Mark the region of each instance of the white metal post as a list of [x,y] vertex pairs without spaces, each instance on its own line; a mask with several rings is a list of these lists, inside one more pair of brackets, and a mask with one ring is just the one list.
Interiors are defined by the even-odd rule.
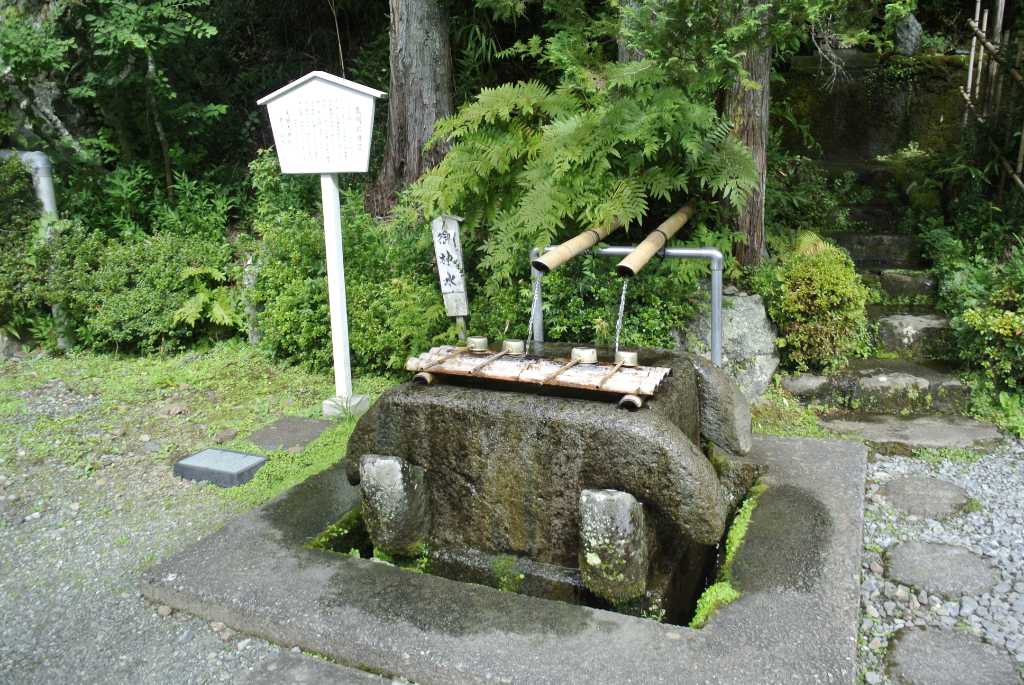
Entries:
[[365,403],[365,398],[353,396],[344,267],[340,197],[337,173],[321,173],[321,184],[324,220],[329,302],[332,338],[332,347],[335,377],[336,398],[324,401],[324,415],[339,415],[358,414],[361,404]]

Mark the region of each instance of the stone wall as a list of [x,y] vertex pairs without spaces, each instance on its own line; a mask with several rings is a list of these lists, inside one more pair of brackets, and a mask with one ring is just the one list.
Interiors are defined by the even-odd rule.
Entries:
[[[959,55],[935,55],[912,57],[885,57],[850,50],[841,52],[847,74],[827,90],[827,76],[818,57],[794,57],[783,73],[786,82],[774,86],[777,100],[787,99],[796,119],[809,124],[810,132],[822,147],[826,161],[843,162],[871,160],[880,155],[888,155],[915,141],[922,149],[933,151],[947,148],[959,139],[964,105],[958,89],[966,83],[966,57]],[[787,126],[785,141],[789,149],[803,149],[799,134]]]

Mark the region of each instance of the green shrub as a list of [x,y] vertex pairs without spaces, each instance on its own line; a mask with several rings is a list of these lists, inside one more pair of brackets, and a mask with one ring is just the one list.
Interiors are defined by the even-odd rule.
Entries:
[[865,308],[869,294],[848,255],[836,246],[818,241],[809,241],[802,251],[789,252],[758,270],[751,279],[753,286],[765,299],[769,315],[780,331],[779,345],[786,365],[793,370],[832,370],[845,364],[850,357],[866,353],[869,346],[869,332]]
[[963,361],[982,371],[996,387],[1014,389],[1024,387],[1024,243],[1013,244],[998,257],[991,257],[981,253],[969,253],[963,242],[945,228],[935,228],[926,233],[926,244],[941,277],[939,305],[949,317],[957,345],[957,353]]
[[[352,364],[361,371],[400,371],[407,357],[453,337],[432,266],[429,229],[409,219],[382,224],[365,212],[359,195],[349,194],[343,200],[343,236]],[[322,218],[313,212],[313,195],[309,186],[280,175],[275,158],[265,152],[252,165],[251,181],[256,194],[255,231],[262,239],[258,258],[259,272],[252,300],[260,308],[259,323],[264,345],[277,357],[314,368],[328,368],[331,364],[331,340]]]
[[226,272],[232,269],[232,248],[224,242],[169,233],[163,233],[124,243],[108,243],[100,258],[95,272],[82,279],[89,294],[76,297],[90,303],[78,333],[82,341],[93,348],[145,352],[177,350],[187,343],[204,337],[211,332],[191,325],[177,314],[198,291],[192,275],[193,270]]
[[0,251],[0,331],[16,336],[25,332],[31,322],[42,311],[37,286],[39,272],[34,255],[39,229],[38,219],[40,210],[33,191],[31,175],[17,157],[0,161],[0,237],[4,246]]

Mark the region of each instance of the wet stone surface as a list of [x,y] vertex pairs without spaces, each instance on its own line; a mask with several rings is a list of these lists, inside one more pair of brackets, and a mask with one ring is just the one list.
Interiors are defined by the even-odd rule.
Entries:
[[893,682],[903,685],[1014,685],[1020,681],[1012,660],[1006,652],[995,648],[979,639],[962,631],[952,630],[910,628],[901,630],[894,636],[893,645],[888,661],[888,673]]
[[998,583],[999,576],[988,561],[966,549],[951,545],[913,541],[908,541],[895,546],[888,554],[887,576],[894,581],[921,590],[955,599],[963,595],[977,595],[989,590]]
[[[912,458],[876,455],[868,466],[861,586],[861,613],[858,643],[862,680],[873,685],[906,682],[932,683],[927,680],[898,680],[886,673],[887,659],[897,650],[895,636],[905,628],[928,628],[930,632],[944,630],[972,636],[992,647],[995,660],[1008,658],[1018,671],[1024,670],[1024,446],[1017,442],[992,449],[975,463],[946,462],[936,466]],[[886,576],[885,558],[909,540],[955,546],[981,558],[994,574],[996,584],[978,593],[952,597],[916,588]],[[971,498],[966,508],[940,521],[910,514],[894,506],[880,491],[889,483],[908,476],[936,478],[962,487]],[[997,681],[1015,685],[1021,681]],[[954,681],[973,684],[973,679]],[[937,663],[947,664],[944,655]]]
[[301,450],[318,437],[325,430],[332,425],[330,421],[300,417],[286,416],[278,419],[252,434],[248,440],[259,447],[266,450]]
[[957,513],[969,500],[968,492],[958,485],[934,478],[918,476],[906,476],[894,479],[881,488],[880,493],[892,505],[911,515],[939,519]]

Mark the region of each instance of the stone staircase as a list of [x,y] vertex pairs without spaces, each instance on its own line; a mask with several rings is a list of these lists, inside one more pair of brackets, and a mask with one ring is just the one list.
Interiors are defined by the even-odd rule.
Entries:
[[[875,198],[868,204],[851,206],[851,215],[865,226],[864,230],[832,234],[827,236],[849,252],[866,284],[880,293],[882,302],[869,306],[869,316],[876,325],[876,358],[852,360],[848,366],[828,376],[802,374],[783,378],[784,388],[803,401],[819,403],[831,408],[832,414],[823,422],[838,432],[856,434],[892,451],[906,451],[923,446],[977,447],[1000,438],[994,427],[963,417],[970,404],[970,392],[960,379],[957,368],[951,363],[952,337],[948,319],[935,309],[936,279],[930,271],[920,243],[914,236],[892,232],[892,224],[901,211],[897,204]],[[892,181],[874,164],[867,175],[862,172],[862,181],[876,187]],[[951,431],[936,430],[946,424]],[[945,436],[937,444],[936,434]]]

